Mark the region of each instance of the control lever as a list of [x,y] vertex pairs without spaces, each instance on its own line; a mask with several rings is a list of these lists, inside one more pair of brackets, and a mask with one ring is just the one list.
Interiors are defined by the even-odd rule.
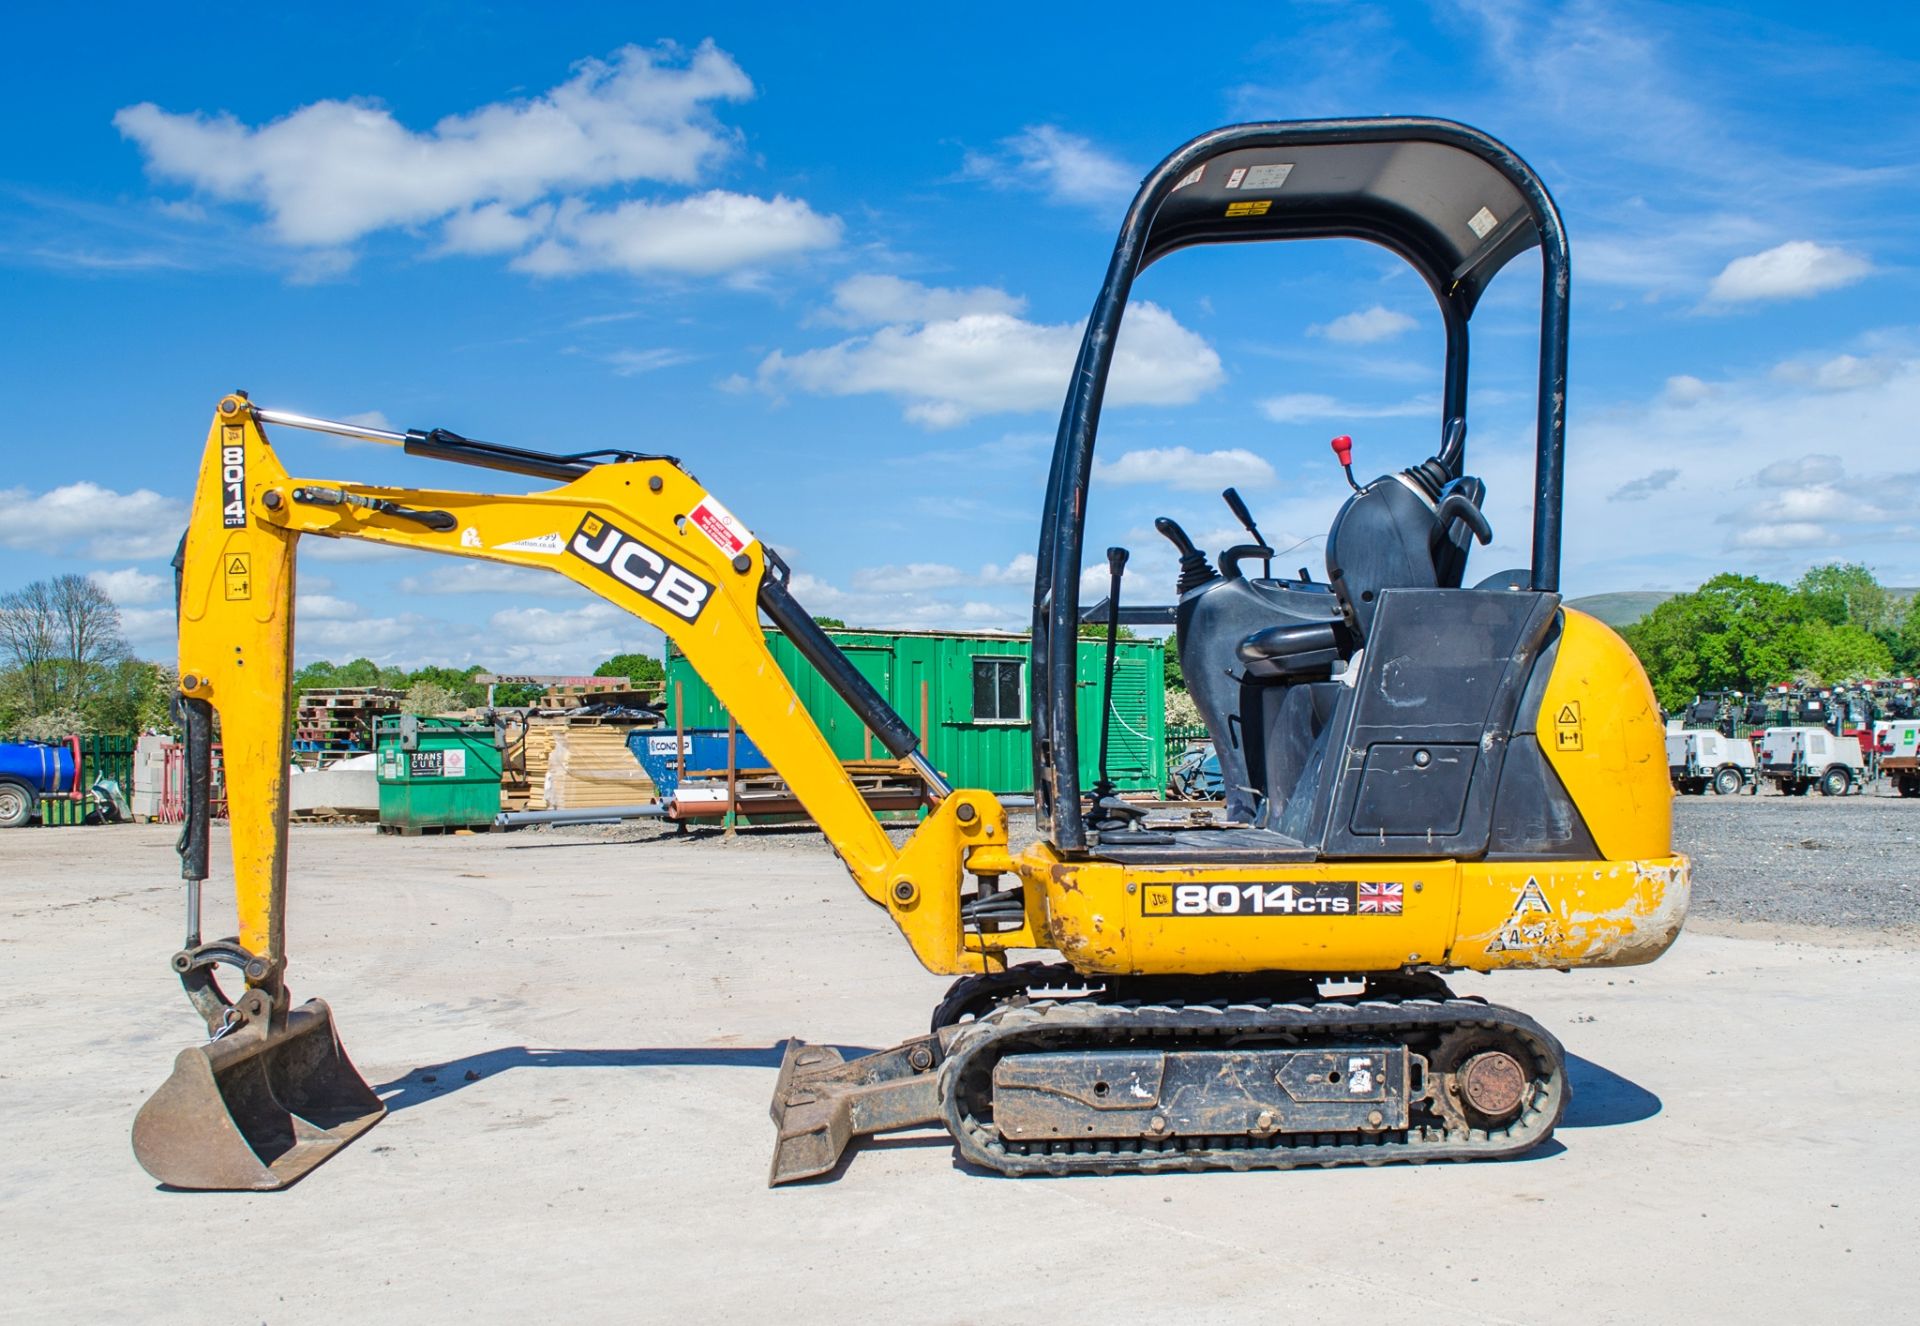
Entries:
[[[1229,487],[1223,490],[1222,496],[1236,518],[1253,537],[1255,544],[1264,547],[1267,542],[1257,528],[1249,510],[1235,488]],[[1265,578],[1271,579],[1271,555],[1264,559],[1263,574]]]
[[1116,790],[1109,776],[1109,741],[1112,707],[1112,685],[1116,663],[1117,639],[1121,584],[1129,551],[1120,547],[1111,547],[1106,551],[1110,577],[1105,664],[1104,670],[1098,767],[1099,773],[1093,792],[1096,807],[1115,796]]
[[1446,470],[1450,477],[1459,477],[1463,460],[1466,429],[1466,420],[1462,417],[1456,416],[1448,419],[1443,430],[1443,439],[1440,451],[1435,458]]
[[1435,515],[1438,529],[1444,534],[1450,532],[1453,521],[1457,519],[1466,523],[1483,546],[1491,543],[1492,533],[1490,524],[1478,506],[1463,493],[1455,492],[1442,500],[1436,510]]
[[1220,553],[1220,563],[1224,578],[1231,580],[1243,576],[1239,564],[1243,559],[1260,558],[1270,568],[1271,559],[1275,555],[1275,550],[1263,544],[1254,545],[1237,545]]
[[1330,446],[1341,466],[1347,481],[1354,492],[1361,492],[1361,487],[1354,478],[1352,467],[1352,452],[1353,442],[1349,435],[1340,435],[1331,439]]
[[1182,527],[1170,518],[1162,516],[1154,520],[1155,529],[1173,544],[1180,559],[1180,573],[1175,594],[1183,598],[1190,590],[1220,578],[1204,553],[1197,549]]

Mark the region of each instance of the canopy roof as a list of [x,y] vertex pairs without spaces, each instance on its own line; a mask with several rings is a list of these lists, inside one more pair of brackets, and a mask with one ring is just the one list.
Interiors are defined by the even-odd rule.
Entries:
[[1539,242],[1544,229],[1558,230],[1558,222],[1530,170],[1496,141],[1464,126],[1436,120],[1380,119],[1365,121],[1239,125],[1195,139],[1160,166],[1137,202],[1153,209],[1140,245],[1140,268],[1181,247],[1197,244],[1320,237],[1369,239],[1396,251],[1422,274],[1439,298],[1468,315],[1489,281],[1510,259]]

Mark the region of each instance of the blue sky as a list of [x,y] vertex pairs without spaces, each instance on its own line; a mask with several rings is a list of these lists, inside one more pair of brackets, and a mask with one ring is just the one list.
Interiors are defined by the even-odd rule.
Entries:
[[[1328,2],[1201,7],[1170,25],[1164,7],[831,7],[490,6],[172,7],[10,17],[0,101],[15,129],[1,149],[0,589],[60,570],[94,574],[116,595],[136,649],[163,658],[171,635],[164,574],[212,404],[234,386],[273,407],[560,449],[618,445],[673,452],[796,567],[803,602],[858,624],[1017,626],[1024,622],[1046,458],[1077,336],[1140,174],[1192,134],[1238,120],[1400,112],[1460,118],[1508,141],[1541,172],[1563,208],[1574,249],[1566,589],[1686,588],[1727,567],[1782,578],[1836,557],[1868,562],[1891,584],[1920,584],[1920,279],[1920,23],[1906,6]],[[1103,431],[1088,545],[1133,547],[1132,597],[1165,599],[1174,567],[1150,520],[1169,513],[1214,547],[1237,540],[1217,490],[1236,482],[1268,534],[1321,574],[1319,539],[1345,491],[1325,440],[1350,432],[1363,475],[1419,460],[1436,439],[1441,332],[1429,295],[1397,260],[1355,243],[1191,250],[1150,269],[1137,288]],[[572,671],[657,637],[554,577],[313,542],[303,557],[299,654]],[[1472,466],[1488,480],[1496,545],[1475,555],[1485,573],[1525,561],[1537,270],[1528,255],[1498,280],[1476,319]],[[281,449],[301,475],[456,487],[516,481],[296,434]]]

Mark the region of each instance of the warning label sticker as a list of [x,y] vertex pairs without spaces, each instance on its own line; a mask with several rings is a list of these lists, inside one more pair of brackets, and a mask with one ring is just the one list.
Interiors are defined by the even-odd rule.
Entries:
[[1467,224],[1477,238],[1484,240],[1498,225],[1497,218],[1484,205],[1468,220]]
[[1269,211],[1272,205],[1271,200],[1264,199],[1230,203],[1226,208],[1225,216],[1229,218],[1263,216]]
[[1555,750],[1568,752],[1578,752],[1583,750],[1583,729],[1580,701],[1572,701],[1561,704],[1554,716]]
[[1206,166],[1202,163],[1189,172],[1173,185],[1171,191],[1178,191],[1198,183],[1203,179]]
[[738,555],[754,542],[753,535],[716,499],[709,495],[704,497],[688,516],[689,521],[725,553],[730,556]]
[[1545,940],[1553,912],[1536,878],[1529,877],[1500,933],[1487,947],[1488,952],[1538,948]]
[[1284,185],[1293,168],[1293,163],[1272,163],[1253,166],[1248,169],[1240,187],[1249,190],[1277,190]]
[[231,601],[249,601],[252,596],[251,553],[233,553],[226,555],[223,570],[225,600]]

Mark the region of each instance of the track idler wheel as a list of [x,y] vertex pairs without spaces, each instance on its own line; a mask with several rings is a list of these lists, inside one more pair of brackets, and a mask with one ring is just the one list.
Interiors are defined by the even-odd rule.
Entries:
[[1543,1069],[1519,1038],[1494,1029],[1467,1027],[1446,1034],[1432,1056],[1431,1067],[1435,1076],[1431,1090],[1440,1114],[1456,1129],[1495,1130],[1512,1121],[1528,1103],[1533,1083]]

